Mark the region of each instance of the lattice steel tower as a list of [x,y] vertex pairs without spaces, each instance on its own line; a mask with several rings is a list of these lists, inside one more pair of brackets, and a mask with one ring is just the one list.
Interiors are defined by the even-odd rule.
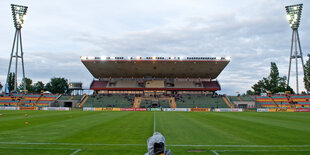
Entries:
[[[300,41],[298,30],[300,22],[303,5],[304,4],[297,4],[295,5],[286,6],[287,18],[290,24],[290,26],[292,29],[292,35],[291,44],[290,55],[289,66],[288,75],[287,88],[289,85],[290,77],[291,65],[292,59],[295,59],[296,65],[296,93],[299,94],[298,81],[298,58],[302,59],[301,60],[303,71],[304,74],[304,67],[303,56]],[[293,52],[294,50],[294,54]]]
[[[23,51],[22,44],[22,40],[21,29],[24,23],[28,7],[19,5],[11,4],[11,8],[12,12],[14,25],[16,29],[13,43],[12,50],[10,58],[9,66],[8,71],[6,82],[6,86],[5,90],[7,94],[8,92],[8,87],[9,75],[11,71],[12,61],[14,57],[15,59],[15,70],[14,87],[14,91],[18,90],[17,89],[17,84],[18,60],[21,59],[24,84],[24,85],[23,89],[26,90],[25,74],[24,65]],[[14,51],[15,49],[15,53],[14,55]]]

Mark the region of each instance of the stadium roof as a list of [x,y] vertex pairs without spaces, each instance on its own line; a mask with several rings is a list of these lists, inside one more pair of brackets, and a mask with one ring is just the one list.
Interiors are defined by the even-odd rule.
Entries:
[[214,79],[218,77],[218,76],[227,65],[230,61],[230,57],[165,57],[127,57],[129,58],[121,57],[90,57],[82,56],[81,59],[82,62],[94,77],[98,79],[103,78],[133,78],[151,77],[162,78],[209,78]]

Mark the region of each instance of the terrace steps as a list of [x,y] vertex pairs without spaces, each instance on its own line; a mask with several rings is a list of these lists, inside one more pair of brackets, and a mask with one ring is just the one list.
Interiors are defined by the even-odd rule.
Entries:
[[37,101],[36,100],[35,106],[38,105],[38,104],[41,100],[43,98],[43,94],[41,94]]
[[[82,100],[79,105],[81,108],[83,105],[87,100],[89,96],[87,95],[85,95],[82,99]],[[72,96],[71,101],[73,97],[74,96]]]
[[269,97],[273,103],[276,108],[278,108],[278,104],[276,102],[272,97],[273,96],[269,96]]
[[290,97],[292,96],[286,95],[286,99],[287,99],[289,103],[291,108],[296,108],[296,104],[295,106],[293,99]]
[[176,102],[174,97],[170,97],[169,100],[169,104],[170,108],[176,108]]
[[142,99],[141,97],[136,97],[135,96],[134,103],[133,107],[136,108],[140,108],[141,103]]
[[[228,99],[226,95],[225,96],[224,94],[223,99],[227,105],[227,106],[231,108],[232,106],[232,104]],[[240,97],[239,96],[239,98],[240,98]]]
[[24,104],[24,102],[27,97],[26,95],[23,95],[17,104],[19,107],[23,102]]

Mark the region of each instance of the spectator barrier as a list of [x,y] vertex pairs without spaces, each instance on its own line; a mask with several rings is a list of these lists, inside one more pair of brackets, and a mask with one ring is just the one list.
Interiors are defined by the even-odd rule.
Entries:
[[[163,111],[191,111],[191,109],[189,108],[162,108]],[[154,108],[153,107],[153,109],[154,109]]]
[[68,111],[71,109],[68,107],[43,107],[43,110],[49,110],[62,111]]
[[19,107],[0,107],[0,110],[19,110]]
[[257,108],[257,112],[269,112],[269,109],[267,108]]
[[216,108],[215,111],[218,112],[241,112],[244,110],[240,108]]
[[161,111],[161,108],[147,108],[147,111]]
[[196,112],[210,112],[210,108],[191,108],[190,112],[191,111]]
[[310,109],[309,108],[305,108],[301,109],[302,108],[297,108],[293,111],[298,112],[310,112]]
[[83,107],[83,111],[94,111],[96,109],[93,107]]

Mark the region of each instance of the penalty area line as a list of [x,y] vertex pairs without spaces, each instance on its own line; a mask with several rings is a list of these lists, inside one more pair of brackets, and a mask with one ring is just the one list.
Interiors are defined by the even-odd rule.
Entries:
[[220,154],[215,151],[217,150],[209,150],[212,152],[216,155],[218,155]]
[[75,155],[77,153],[81,151],[81,149],[78,149],[71,154],[71,155]]

